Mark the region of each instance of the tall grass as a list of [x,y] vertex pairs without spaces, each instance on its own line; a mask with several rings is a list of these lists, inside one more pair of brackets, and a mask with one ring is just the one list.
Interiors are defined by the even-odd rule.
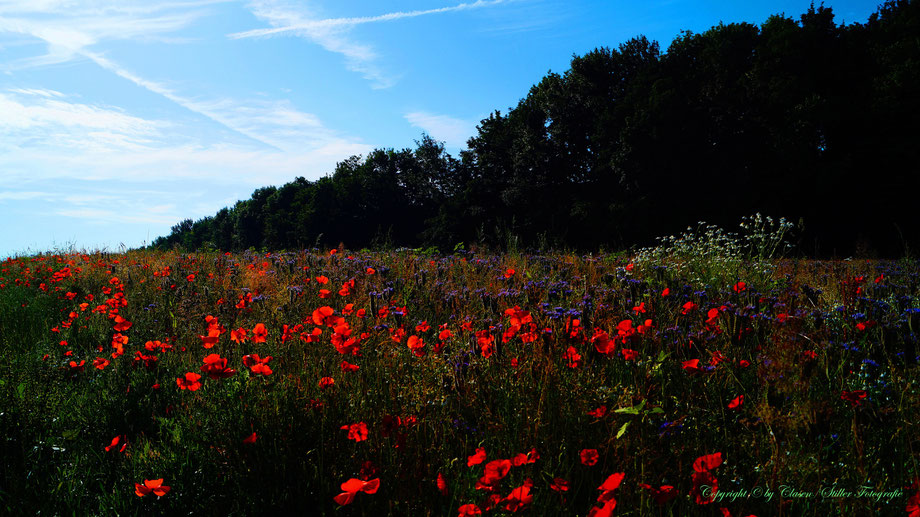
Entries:
[[[239,514],[456,515],[466,504],[494,514],[527,509],[537,515],[583,515],[603,506],[598,488],[612,473],[626,473],[622,485],[612,491],[618,515],[681,515],[725,506],[734,515],[900,514],[916,489],[905,490],[918,475],[920,404],[916,347],[920,308],[917,263],[768,261],[770,253],[732,257],[735,268],[718,270],[713,255],[691,267],[675,255],[645,256],[634,264],[621,255],[422,255],[410,250],[363,252],[309,250],[295,253],[191,254],[147,252],[42,255],[6,260],[0,268],[0,508],[4,513],[56,515]],[[710,470],[722,492],[771,488],[775,497],[750,496],[701,505],[693,488],[696,459],[720,452],[724,462]],[[827,489],[902,491],[898,496],[794,497],[780,494],[782,485],[817,494]],[[376,493],[359,492],[345,507],[334,500],[351,478],[381,481]],[[312,320],[315,309],[329,307],[348,324],[349,336],[338,320],[341,353],[334,343],[336,328]],[[236,373],[211,379],[200,369],[209,354],[219,354]],[[504,478],[488,478],[484,465],[519,455]],[[138,497],[135,484],[162,478],[169,493]],[[249,355],[270,356],[271,375],[255,374],[243,361]],[[176,380],[189,372],[203,375],[198,391],[181,390]],[[223,328],[212,348],[204,348],[210,316]],[[669,484],[678,497],[659,505],[653,489]],[[367,440],[349,439],[349,425],[366,424]],[[112,345],[116,333],[129,338],[121,356]],[[264,344],[253,341],[257,323],[268,329]],[[479,447],[487,453],[482,464],[467,465]],[[597,450],[597,464],[585,465],[582,452]],[[247,329],[246,340],[231,341],[231,330]],[[408,345],[412,335],[424,341],[414,352]],[[92,365],[98,357],[110,362],[101,370]],[[344,372],[342,361],[359,366]],[[743,394],[741,406],[727,407]],[[604,346],[604,331],[615,344]]]

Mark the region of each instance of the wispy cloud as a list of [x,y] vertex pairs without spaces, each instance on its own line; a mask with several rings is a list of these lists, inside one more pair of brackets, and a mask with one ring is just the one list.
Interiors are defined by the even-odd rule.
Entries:
[[319,19],[313,16],[302,7],[277,0],[254,0],[250,5],[253,15],[270,23],[271,28],[256,29],[230,34],[230,38],[237,39],[267,37],[281,35],[294,35],[307,39],[329,51],[343,55],[348,69],[361,74],[366,79],[370,80],[374,88],[387,88],[395,84],[396,78],[386,74],[373,63],[377,56],[372,46],[351,41],[347,34],[350,29],[360,25],[393,21],[424,16],[484,8],[505,3],[514,0],[482,0],[445,7],[423,10],[393,12],[374,16]]
[[118,109],[65,101],[62,93],[45,90],[28,90],[14,89],[4,93],[0,92],[0,133],[4,141],[3,147],[20,149],[46,145],[51,141],[57,146],[83,150],[100,146],[111,150],[138,151],[160,136],[160,130],[170,124],[166,122],[145,119],[129,115]]
[[444,141],[448,147],[457,148],[465,148],[467,140],[474,135],[476,123],[444,115],[434,114],[422,111],[406,113],[405,118],[412,126],[420,128],[437,140]]

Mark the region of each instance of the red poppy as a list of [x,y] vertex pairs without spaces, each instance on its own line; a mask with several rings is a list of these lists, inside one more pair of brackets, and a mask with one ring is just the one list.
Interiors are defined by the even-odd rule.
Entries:
[[583,449],[580,453],[580,457],[581,463],[587,466],[592,466],[598,464],[599,455],[597,449]]
[[696,309],[698,306],[694,303],[690,301],[689,301],[682,305],[682,314],[686,315],[687,314],[691,311]]
[[196,373],[188,372],[182,377],[177,378],[176,381],[179,388],[183,390],[196,391],[201,387],[201,375]]
[[366,423],[362,422],[353,424],[345,425],[340,428],[342,430],[347,430],[348,432],[347,438],[359,442],[367,440],[368,436],[368,429]]
[[444,496],[448,496],[448,488],[446,479],[443,474],[439,472],[437,476],[436,483],[437,488],[440,493]]
[[246,341],[248,332],[246,328],[240,328],[231,331],[230,336],[231,341],[238,343],[242,343]]
[[733,290],[737,293],[740,293],[746,290],[747,287],[745,282],[741,281],[739,281],[733,286]]
[[324,325],[330,327],[336,327],[342,319],[341,317],[334,316],[334,309],[328,306],[324,306],[313,311],[312,316],[312,320],[315,325]]
[[621,349],[621,353],[626,361],[634,361],[638,359],[639,355],[638,351],[633,350],[623,348],[625,349]]
[[[117,452],[124,452],[127,446],[127,441],[123,435],[118,436],[114,437],[109,445],[105,447],[105,451],[109,452],[117,449]],[[122,444],[120,448],[118,448],[118,444]]]
[[459,507],[459,512],[458,517],[472,517],[482,515],[482,511],[477,505],[473,504],[466,504]]
[[320,276],[315,277],[316,282],[324,285],[328,283],[329,281],[328,277],[322,275]]
[[741,407],[744,401],[744,395],[742,394],[735,398],[729,403],[727,407],[730,409],[736,409]]
[[565,356],[567,363],[570,368],[579,368],[582,364],[582,356],[578,352],[576,348],[570,345],[565,352]]
[[133,324],[132,322],[128,321],[124,318],[118,315],[113,319],[117,324],[113,327],[116,332],[123,332],[129,329]]
[[372,275],[376,273],[376,271],[374,268],[368,267],[366,269],[366,274],[368,275]]
[[664,297],[668,297],[670,294],[670,290],[669,288],[665,288],[661,293],[661,296]]
[[607,413],[608,409],[606,405],[602,405],[597,408],[593,410],[587,412],[588,415],[599,419],[604,417]]
[[159,497],[165,496],[171,489],[171,487],[163,485],[163,478],[155,480],[145,480],[143,485],[135,483],[135,492],[138,496],[143,497],[151,493]]
[[358,492],[363,492],[369,494],[373,494],[378,491],[380,484],[379,478],[368,481],[352,478],[341,485],[342,493],[334,497],[335,502],[341,505],[349,505],[353,500]]
[[243,356],[243,362],[245,366],[249,367],[254,374],[271,375],[273,372],[267,364],[272,358],[272,356],[268,356],[264,358],[260,358],[259,354],[252,354]]
[[699,364],[699,359],[691,359],[693,360],[683,361],[682,364],[682,368],[688,373],[695,373],[700,371]]
[[612,491],[616,489],[620,486],[622,482],[625,477],[625,473],[622,472],[611,474],[597,489],[605,492]]
[[600,329],[595,329],[594,334],[591,339],[592,344],[594,344],[595,348],[598,352],[609,356],[615,352],[616,346],[616,342],[610,339],[608,333]]
[[216,329],[210,329],[207,336],[199,336],[202,342],[203,347],[207,349],[212,348],[216,344],[219,339],[220,334],[220,330]]
[[512,489],[508,496],[501,500],[501,502],[505,503],[505,509],[514,513],[532,503],[533,499],[533,494],[531,494],[531,488],[533,485],[533,481],[529,478],[524,481],[523,485]]
[[515,269],[509,268],[505,271],[504,276],[507,280],[508,279],[515,275],[516,271],[514,270]]
[[841,399],[849,402],[852,407],[860,406],[862,399],[866,398],[867,394],[865,390],[860,390],[848,391],[844,390],[841,394]]
[[348,362],[343,360],[340,365],[342,371],[345,372],[351,372],[358,371],[360,367],[357,365],[349,363]]
[[706,472],[718,467],[722,464],[723,460],[721,451],[716,453],[702,456],[696,459],[693,464],[693,470],[696,472]]
[[320,389],[323,389],[334,386],[335,382],[333,378],[331,377],[322,377],[320,380],[318,385]]
[[408,348],[417,356],[424,356],[424,345],[425,347],[424,340],[415,335],[413,335],[408,338],[407,343]]
[[481,484],[486,485],[492,485],[506,476],[512,467],[511,461],[507,459],[498,459],[487,463],[484,468],[484,474],[480,481]]
[[601,507],[593,507],[589,512],[588,517],[611,517],[616,506],[617,502],[615,499],[611,498]]
[[219,357],[219,354],[210,354],[203,359],[204,365],[200,367],[200,370],[204,372],[212,379],[218,379],[230,377],[236,373],[236,369],[231,369],[227,367],[228,359]]
[[84,371],[85,366],[85,360],[81,360],[79,364],[74,361],[70,361],[69,364],[71,371],[75,373]]
[[110,364],[110,362],[104,358],[98,357],[93,361],[93,366],[97,369],[102,370]]
[[468,457],[467,465],[470,466],[476,465],[482,463],[487,457],[485,448],[479,447],[476,451],[474,455]]
[[[708,504],[714,501],[718,490],[718,483],[716,477],[709,471],[721,465],[723,461],[722,454],[718,451],[717,453],[701,456],[694,461],[692,479],[693,485],[691,491],[691,495],[693,495],[697,504]],[[701,488],[705,486],[709,487],[709,495],[704,497]]]
[[564,492],[569,490],[570,486],[570,482],[562,478],[555,477],[550,485],[551,489],[558,492]]
[[246,444],[254,444],[257,439],[257,435],[254,431],[252,434],[247,437],[243,439],[243,443]]
[[642,483],[638,485],[640,487],[648,491],[657,504],[662,505],[674,499],[679,495],[672,485],[663,485],[658,488],[655,488],[650,485]]

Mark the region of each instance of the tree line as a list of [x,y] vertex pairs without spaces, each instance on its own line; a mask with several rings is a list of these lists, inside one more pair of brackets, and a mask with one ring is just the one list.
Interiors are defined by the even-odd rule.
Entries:
[[448,252],[458,243],[524,248],[615,249],[651,244],[655,236],[676,233],[701,220],[733,228],[744,215],[760,212],[805,223],[797,238],[802,253],[820,256],[857,254],[895,256],[920,248],[917,193],[920,146],[920,12],[917,1],[888,0],[865,23],[837,24],[831,8],[813,5],[797,19],[775,14],[759,26],[747,23],[720,24],[700,34],[681,32],[663,52],[658,43],[640,35],[614,48],[600,48],[573,59],[564,74],[550,72],[505,114],[497,110],[481,122],[458,156],[451,156],[441,143],[424,134],[412,149],[382,149],[341,161],[332,173],[313,182],[300,177],[282,186],[259,188],[250,198],[197,221],[184,220],[152,246],[236,250],[249,248],[288,249],[326,245],[435,247]]

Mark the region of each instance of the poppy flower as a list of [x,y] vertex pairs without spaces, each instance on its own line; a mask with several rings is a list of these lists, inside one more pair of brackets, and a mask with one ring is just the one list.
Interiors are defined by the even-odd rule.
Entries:
[[97,369],[102,370],[110,364],[110,362],[104,358],[98,357],[93,361],[93,366]]
[[687,314],[691,311],[696,309],[698,306],[694,303],[690,301],[689,301],[682,305],[682,314],[686,315]]
[[591,339],[592,344],[594,344],[596,350],[601,354],[610,355],[614,353],[616,349],[616,342],[610,339],[608,333],[600,329],[595,329],[594,334]]
[[273,373],[271,369],[267,364],[272,358],[272,356],[268,356],[264,358],[260,358],[259,354],[252,354],[243,356],[243,361],[244,365],[250,368],[253,374],[270,375]]
[[587,466],[592,466],[598,464],[599,455],[597,449],[583,449],[580,453],[580,457],[581,463]]
[[220,330],[216,329],[210,329],[207,336],[200,335],[199,337],[201,340],[203,347],[207,349],[211,348],[218,342],[220,334]]
[[533,485],[533,481],[529,478],[524,481],[523,485],[512,489],[508,496],[500,501],[505,504],[505,509],[512,512],[516,512],[521,509],[532,503],[533,499],[533,495],[531,492],[531,488]]
[[623,348],[625,349],[621,349],[621,353],[626,361],[634,361],[638,359],[639,355],[638,351],[633,350]]
[[612,498],[610,500],[606,501],[603,507],[593,507],[589,512],[588,517],[611,517],[618,501]]
[[363,492],[369,494],[373,494],[378,491],[380,484],[379,478],[368,481],[352,478],[341,485],[342,493],[334,497],[335,502],[343,506],[351,503],[358,492]]
[[115,319],[116,325],[113,327],[116,332],[123,332],[129,329],[133,324],[133,323],[120,316],[116,316]]
[[569,367],[572,368],[579,368],[582,364],[582,356],[578,352],[573,346],[569,346],[565,353],[565,358]]
[[331,377],[322,377],[319,382],[318,385],[320,389],[326,389],[326,388],[334,386],[335,382],[333,378]]
[[407,343],[408,348],[417,356],[424,356],[424,341],[416,335],[413,335],[408,338]]
[[587,412],[587,415],[594,417],[599,419],[604,417],[607,413],[608,409],[606,405],[602,405],[597,408],[593,410]]
[[[694,461],[692,479],[693,485],[691,491],[696,503],[701,505],[710,503],[714,501],[718,490],[718,483],[716,477],[709,471],[721,465],[723,461],[722,454],[718,451],[717,453],[701,456]],[[702,487],[708,487],[709,496],[703,496]]]
[[342,371],[345,372],[353,372],[359,370],[360,367],[357,365],[349,363],[348,362],[343,360],[340,365]]
[[507,280],[508,279],[514,276],[516,272],[514,269],[510,268],[509,268],[505,271],[504,276]]
[[696,459],[693,464],[693,470],[696,472],[706,472],[718,467],[722,464],[723,460],[721,452],[702,456]]
[[473,504],[466,504],[459,507],[458,517],[472,517],[482,515],[482,511],[477,505]]
[[555,477],[550,485],[551,489],[558,492],[564,492],[569,490],[570,486],[570,482],[562,478]]
[[622,482],[625,477],[625,473],[622,472],[611,474],[597,489],[605,492],[612,491],[616,489],[620,486]]
[[436,483],[437,488],[441,495],[446,496],[448,495],[448,488],[446,479],[443,474],[439,472],[437,476]]
[[79,364],[74,361],[70,361],[69,364],[71,371],[75,373],[84,371],[85,366],[85,360],[81,360]]
[[860,406],[862,399],[866,398],[867,394],[865,390],[860,390],[848,391],[844,390],[841,394],[841,399],[849,402],[852,407]]
[[663,485],[658,488],[653,487],[644,483],[638,484],[638,486],[648,491],[657,504],[662,505],[674,499],[678,496],[678,493],[672,485]]
[[729,403],[727,407],[730,409],[735,409],[740,408],[744,401],[744,395],[742,394],[735,398]]
[[691,359],[693,360],[683,361],[682,363],[682,367],[686,372],[691,374],[696,373],[700,371],[699,364],[699,359]]
[[257,439],[257,435],[254,431],[253,433],[244,439],[243,438],[243,443],[246,444],[254,444]]
[[329,282],[329,278],[323,275],[315,277],[315,279],[317,283],[325,285]]
[[744,292],[747,288],[746,283],[742,281],[738,281],[733,287],[734,292],[739,293]]
[[353,424],[345,425],[340,428],[342,430],[347,430],[348,432],[347,438],[359,442],[367,440],[368,436],[368,429],[366,423],[362,422]]
[[512,467],[511,461],[507,459],[498,459],[487,463],[484,468],[484,474],[480,481],[483,485],[492,485],[506,476]]
[[368,267],[366,269],[366,274],[368,275],[372,275],[376,273],[376,271],[374,268]]
[[486,458],[486,451],[483,447],[478,447],[474,455],[468,457],[467,465],[470,466],[481,464]]
[[236,373],[236,369],[231,369],[227,367],[228,359],[219,357],[219,354],[210,354],[203,359],[204,365],[200,367],[200,370],[204,372],[212,379],[218,379],[230,377]]
[[[110,445],[105,447],[105,451],[109,452],[117,449],[117,452],[124,452],[127,446],[127,441],[123,435],[118,435],[112,439]],[[118,444],[122,444],[120,448],[118,448]]]
[[230,338],[232,342],[240,343],[244,343],[247,339],[248,330],[244,328],[240,328],[231,331]]
[[159,497],[165,496],[171,489],[171,487],[163,485],[163,478],[155,480],[145,480],[143,485],[135,483],[135,492],[138,496],[143,497],[151,493]]
[[182,377],[177,378],[176,381],[179,388],[183,390],[196,391],[201,387],[201,375],[192,372],[188,372]]

